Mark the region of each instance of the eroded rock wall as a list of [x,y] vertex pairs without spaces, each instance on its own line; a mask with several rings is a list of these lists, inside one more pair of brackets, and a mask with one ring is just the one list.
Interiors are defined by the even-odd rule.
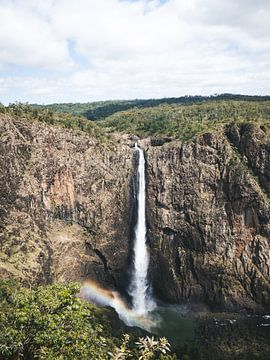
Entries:
[[126,267],[128,248],[130,180],[132,173],[132,151],[128,146],[118,142],[100,142],[80,132],[49,126],[39,122],[31,122],[24,120],[16,120],[3,116],[0,120],[1,137],[0,148],[0,215],[1,219],[0,238],[0,275],[7,277],[13,276],[28,284],[56,281],[79,281],[88,277],[112,284],[123,279],[123,272]]
[[[188,143],[170,142],[160,146],[151,146],[145,142],[148,165],[148,217],[152,259],[151,274],[157,294],[165,300],[173,302],[205,302],[214,310],[235,310],[246,309],[262,311],[270,306],[270,240],[268,176],[270,167],[269,160],[269,138],[260,128],[251,126],[247,129],[236,128],[199,136],[195,141]],[[229,130],[238,133],[238,144],[233,143]]]
[[[201,302],[216,310],[237,310],[248,309],[260,312],[270,308],[270,213],[269,209],[270,151],[269,135],[263,127],[231,125],[217,132],[200,135],[193,141],[185,143],[168,139],[143,139],[138,142],[145,151],[147,163],[147,215],[151,256],[150,273],[155,293],[161,298],[170,302]],[[0,273],[2,277],[16,277],[26,284],[59,281],[81,281],[89,276],[107,285],[121,287],[125,282],[128,272],[130,225],[135,223],[132,217],[132,179],[134,164],[131,146],[133,141],[126,136],[116,136],[112,142],[100,142],[83,133],[50,126],[40,123],[1,117],[0,123]]]

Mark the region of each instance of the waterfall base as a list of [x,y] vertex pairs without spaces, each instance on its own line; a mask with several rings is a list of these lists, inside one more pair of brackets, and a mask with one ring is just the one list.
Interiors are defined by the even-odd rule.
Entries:
[[105,289],[100,286],[95,282],[89,279],[83,286],[79,295],[82,299],[93,302],[98,305],[103,306],[108,306],[113,308],[118,314],[120,319],[128,326],[134,326],[139,327],[147,331],[151,331],[156,325],[156,323],[152,317],[150,312],[143,315],[138,313],[133,309],[129,308],[125,301],[123,300],[118,292]]

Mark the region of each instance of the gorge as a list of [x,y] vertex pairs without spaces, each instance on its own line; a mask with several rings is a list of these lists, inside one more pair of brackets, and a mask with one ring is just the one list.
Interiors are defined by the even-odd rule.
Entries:
[[[239,347],[243,353],[270,352],[269,333],[270,210],[269,204],[270,154],[268,121],[222,121],[213,127],[210,122],[207,131],[200,115],[210,110],[209,117],[220,108],[220,117],[224,116],[224,104],[209,109],[203,105],[161,108],[165,124],[187,112],[197,127],[189,123],[175,122],[173,126],[182,126],[183,136],[138,134],[134,125],[134,116],[139,116],[138,126],[149,125],[149,116],[155,119],[161,109],[134,110],[97,125],[87,120],[45,112],[38,117],[29,109],[25,112],[7,111],[0,115],[0,245],[1,295],[6,286],[4,281],[14,281],[36,292],[59,288],[59,297],[82,286],[81,296],[114,308],[127,325],[140,327],[158,336],[166,336],[174,346],[185,346],[178,350],[179,357],[186,353],[186,342],[193,344],[190,350],[194,359],[209,359],[209,353],[202,355],[206,349],[214,349],[215,359],[231,358],[217,355],[234,353]],[[112,130],[109,124],[119,124],[128,132]],[[248,344],[243,341],[245,335],[254,339]],[[111,312],[109,318],[121,327]],[[234,104],[227,108],[231,115]],[[199,345],[196,357],[192,352]],[[245,114],[251,114],[254,104]],[[236,115],[244,108],[242,103]],[[127,127],[133,125],[133,132]]]
[[[150,262],[150,276],[155,294],[160,298],[173,303],[199,301],[216,310],[230,310],[244,309],[254,311],[262,311],[269,308],[269,207],[268,203],[269,159],[269,140],[263,130],[254,126],[226,126],[224,130],[200,135],[188,144],[175,140],[161,142],[148,138],[141,140],[148,164],[147,213],[151,253]],[[128,284],[127,269],[130,250],[127,241],[132,223],[132,154],[129,147],[135,142],[126,135],[116,135],[113,142],[103,144],[88,135],[41,123],[1,117],[1,235],[1,276],[18,278],[25,284],[76,281],[81,281],[88,277],[104,285],[125,289]]]
[[134,197],[135,207],[137,210],[135,215],[136,223],[134,231],[135,236],[133,242],[131,269],[130,283],[128,288],[131,299],[132,306],[129,307],[117,292],[105,290],[92,281],[87,281],[82,288],[80,294],[83,299],[93,301],[97,304],[103,306],[109,306],[115,309],[121,319],[129,326],[138,326],[144,329],[150,330],[154,325],[154,321],[148,318],[149,313],[155,309],[156,305],[151,295],[151,289],[148,278],[149,254],[147,243],[146,212],[146,187],[145,162],[143,150],[138,147],[136,142],[134,148],[137,159],[137,168],[135,172],[134,185]]

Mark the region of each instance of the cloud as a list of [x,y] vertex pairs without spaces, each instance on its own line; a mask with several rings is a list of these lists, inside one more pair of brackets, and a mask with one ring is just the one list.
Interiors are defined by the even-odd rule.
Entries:
[[1,30],[0,33],[0,61],[2,66],[12,64],[34,67],[54,69],[58,69],[63,66],[71,65],[68,52],[67,43],[64,39],[59,38],[54,32],[48,21],[28,9],[21,6],[17,6],[14,2],[9,5],[0,5]]
[[[7,1],[3,0],[0,4],[1,27],[0,38],[0,92],[4,101],[25,100],[42,102],[65,101],[87,101],[111,98],[134,98],[172,96],[197,93],[208,94],[225,91],[247,93],[269,93],[270,25],[268,21],[270,13],[270,2],[261,0],[256,2],[249,0],[169,0],[165,1],[151,0],[130,1],[126,0],[31,0],[19,0]],[[27,69],[27,76],[23,71],[15,76],[10,69],[11,64]]]

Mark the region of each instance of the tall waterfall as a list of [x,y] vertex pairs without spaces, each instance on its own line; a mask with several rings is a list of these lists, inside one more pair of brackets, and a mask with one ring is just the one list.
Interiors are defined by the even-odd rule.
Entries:
[[135,146],[135,150],[139,152],[139,161],[137,169],[137,189],[136,193],[137,201],[137,222],[135,228],[134,255],[132,276],[130,288],[130,294],[132,298],[133,308],[137,313],[142,315],[153,309],[154,305],[154,302],[151,297],[148,280],[149,252],[148,252],[146,232],[147,231],[146,224],[146,196],[145,173],[145,160],[143,150],[138,147],[136,142]]

